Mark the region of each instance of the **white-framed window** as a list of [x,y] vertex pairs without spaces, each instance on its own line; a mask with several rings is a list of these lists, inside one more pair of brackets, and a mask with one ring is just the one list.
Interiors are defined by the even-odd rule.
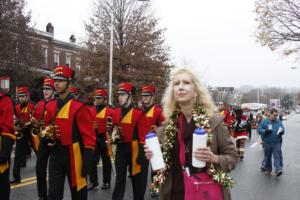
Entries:
[[47,69],[48,65],[48,48],[43,48],[44,64],[44,65]]
[[81,67],[81,64],[79,60],[77,60],[76,63],[76,70],[80,71]]
[[66,65],[71,68],[71,55],[70,54],[66,54]]
[[60,64],[59,61],[59,56],[60,52],[58,51],[54,51],[54,66],[56,66]]

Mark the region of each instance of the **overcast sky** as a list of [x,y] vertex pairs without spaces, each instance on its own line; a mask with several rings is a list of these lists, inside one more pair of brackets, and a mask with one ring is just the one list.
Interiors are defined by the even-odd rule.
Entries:
[[[173,63],[179,66],[186,63],[197,70],[202,80],[207,84],[215,86],[237,86],[246,85],[261,86],[300,87],[300,68],[292,70],[291,67],[298,66],[292,59],[285,58],[256,43],[254,38],[255,26],[254,0],[174,0],[151,0],[153,12],[156,17],[160,18],[160,26],[167,28],[165,35],[167,40],[167,44],[171,47],[171,56]],[[39,29],[44,30],[47,23],[51,22],[55,28],[55,38],[61,40],[68,41],[70,34],[75,34],[78,39],[85,37],[84,21],[87,21],[92,14],[94,0],[27,0],[27,10],[31,10],[32,14],[32,25]]]

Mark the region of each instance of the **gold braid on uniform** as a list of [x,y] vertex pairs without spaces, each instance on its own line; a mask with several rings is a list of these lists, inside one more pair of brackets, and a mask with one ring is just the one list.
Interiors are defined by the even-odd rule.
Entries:
[[[161,184],[164,183],[167,174],[172,165],[172,157],[176,140],[178,130],[177,123],[178,119],[178,115],[180,111],[180,109],[178,106],[175,111],[172,115],[169,122],[164,131],[163,155],[164,160],[166,164],[166,168],[164,170],[160,171],[154,176],[154,180],[151,186],[151,190],[158,192]],[[192,112],[196,127],[204,129],[207,133],[208,136],[207,147],[211,149],[213,135],[210,128],[209,117],[206,108],[202,105],[197,105],[193,108]],[[207,168],[207,173],[212,177],[214,181],[226,188],[232,188],[235,182],[229,175],[229,174],[223,171],[219,168],[215,167],[213,163],[210,163]]]

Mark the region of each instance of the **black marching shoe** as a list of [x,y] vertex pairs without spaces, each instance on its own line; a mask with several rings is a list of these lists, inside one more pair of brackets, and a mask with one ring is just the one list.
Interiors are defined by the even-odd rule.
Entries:
[[19,179],[15,179],[11,181],[10,180],[10,184],[20,184],[21,182],[21,180]]
[[109,189],[110,187],[110,183],[104,183],[101,188],[103,190]]
[[98,189],[98,184],[99,186],[98,182],[94,183],[90,183],[87,188],[88,191],[95,189]]

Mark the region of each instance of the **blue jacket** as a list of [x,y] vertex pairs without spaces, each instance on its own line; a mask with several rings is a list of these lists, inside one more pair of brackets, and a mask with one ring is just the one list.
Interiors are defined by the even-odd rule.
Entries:
[[[261,134],[262,138],[263,141],[269,144],[277,144],[282,142],[282,136],[284,133],[284,127],[281,121],[278,119],[274,121],[272,121],[268,119],[263,119],[259,125],[258,130],[259,134]],[[272,133],[267,133],[268,125],[271,124],[272,124]],[[281,127],[283,129],[283,133],[281,134],[277,134],[278,132],[279,127]]]

